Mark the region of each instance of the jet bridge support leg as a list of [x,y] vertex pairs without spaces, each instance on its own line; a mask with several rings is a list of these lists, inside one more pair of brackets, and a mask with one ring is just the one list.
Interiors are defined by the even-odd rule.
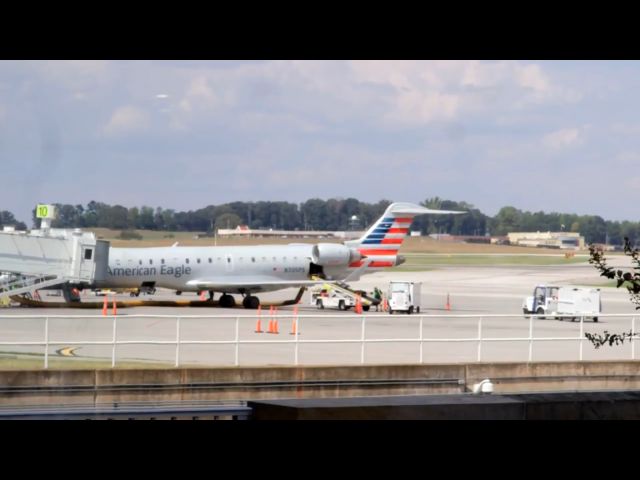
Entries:
[[81,300],[78,290],[76,288],[72,288],[68,283],[63,284],[61,289],[63,294],[63,296],[66,302],[80,302]]

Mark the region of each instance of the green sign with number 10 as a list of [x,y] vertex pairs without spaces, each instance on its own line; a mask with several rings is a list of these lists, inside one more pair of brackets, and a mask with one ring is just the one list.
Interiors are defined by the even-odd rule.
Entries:
[[36,214],[37,218],[53,218],[54,210],[54,206],[50,205],[40,204],[38,204],[36,208]]

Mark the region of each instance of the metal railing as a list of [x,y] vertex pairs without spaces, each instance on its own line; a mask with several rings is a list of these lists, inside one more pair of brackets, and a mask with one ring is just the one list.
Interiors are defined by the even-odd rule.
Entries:
[[[414,315],[406,318],[417,319],[419,326],[417,336],[408,338],[367,338],[367,321],[384,318],[395,318],[382,315],[359,315],[349,314],[333,316],[329,315],[277,315],[278,320],[289,319],[296,324],[294,338],[283,340],[272,338],[268,340],[240,340],[240,321],[244,319],[257,320],[256,315],[191,315],[187,316],[163,315],[135,315],[121,316],[84,316],[50,315],[46,316],[4,315],[0,316],[0,340],[3,326],[1,321],[9,319],[43,319],[44,335],[43,341],[0,341],[0,347],[13,346],[44,346],[44,369],[49,368],[49,347],[62,346],[66,347],[79,346],[111,346],[111,368],[116,367],[117,347],[127,345],[175,345],[175,368],[180,366],[181,347],[188,345],[234,345],[234,366],[240,366],[240,345],[293,345],[293,365],[299,365],[299,346],[314,344],[360,344],[360,364],[365,364],[366,345],[390,343],[411,343],[419,345],[418,364],[424,364],[424,345],[431,343],[447,343],[476,342],[476,362],[482,362],[483,345],[493,342],[528,342],[528,362],[533,361],[533,347],[536,342],[575,341],[578,347],[578,360],[583,361],[585,340],[584,323],[585,317],[580,317],[579,334],[570,336],[534,336],[534,324],[536,319],[546,317],[533,315],[528,318],[529,324],[528,335],[521,337],[505,337],[485,336],[483,321],[487,319],[504,318],[522,318],[522,314],[470,315]],[[50,319],[75,319],[98,319],[111,322],[112,335],[110,340],[94,341],[51,340],[49,336]],[[146,340],[142,339],[128,340],[118,339],[118,323],[136,318],[175,319],[175,340]],[[332,339],[300,339],[300,333],[306,320],[313,319],[333,319],[360,319],[360,338]],[[226,340],[185,340],[181,338],[181,325],[183,321],[192,319],[235,319],[234,338]],[[424,336],[424,327],[430,319],[477,319],[477,335],[473,337],[451,338],[430,338]],[[598,318],[631,318],[630,359],[635,361],[636,325],[636,317],[626,314],[598,315]],[[264,315],[263,320],[270,318]]]

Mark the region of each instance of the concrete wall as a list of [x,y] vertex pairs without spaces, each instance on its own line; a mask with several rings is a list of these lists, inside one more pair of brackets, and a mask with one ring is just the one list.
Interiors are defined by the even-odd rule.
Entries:
[[590,390],[640,390],[640,361],[602,362],[491,363],[483,364],[345,366],[341,367],[290,367],[174,369],[125,370],[121,369],[69,371],[0,371],[0,405],[71,403],[87,404],[142,401],[255,400],[260,399],[349,397],[355,396],[449,394],[469,391],[475,383],[487,378],[493,382],[495,394],[509,393]]

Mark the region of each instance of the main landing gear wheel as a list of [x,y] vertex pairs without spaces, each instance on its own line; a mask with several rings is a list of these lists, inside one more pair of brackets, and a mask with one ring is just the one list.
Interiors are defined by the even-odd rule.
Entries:
[[260,306],[260,302],[258,297],[249,295],[245,297],[244,296],[243,303],[244,308],[249,309],[256,309]]
[[220,298],[219,301],[219,305],[224,308],[233,308],[236,304],[235,300],[233,296],[227,294],[223,294]]

